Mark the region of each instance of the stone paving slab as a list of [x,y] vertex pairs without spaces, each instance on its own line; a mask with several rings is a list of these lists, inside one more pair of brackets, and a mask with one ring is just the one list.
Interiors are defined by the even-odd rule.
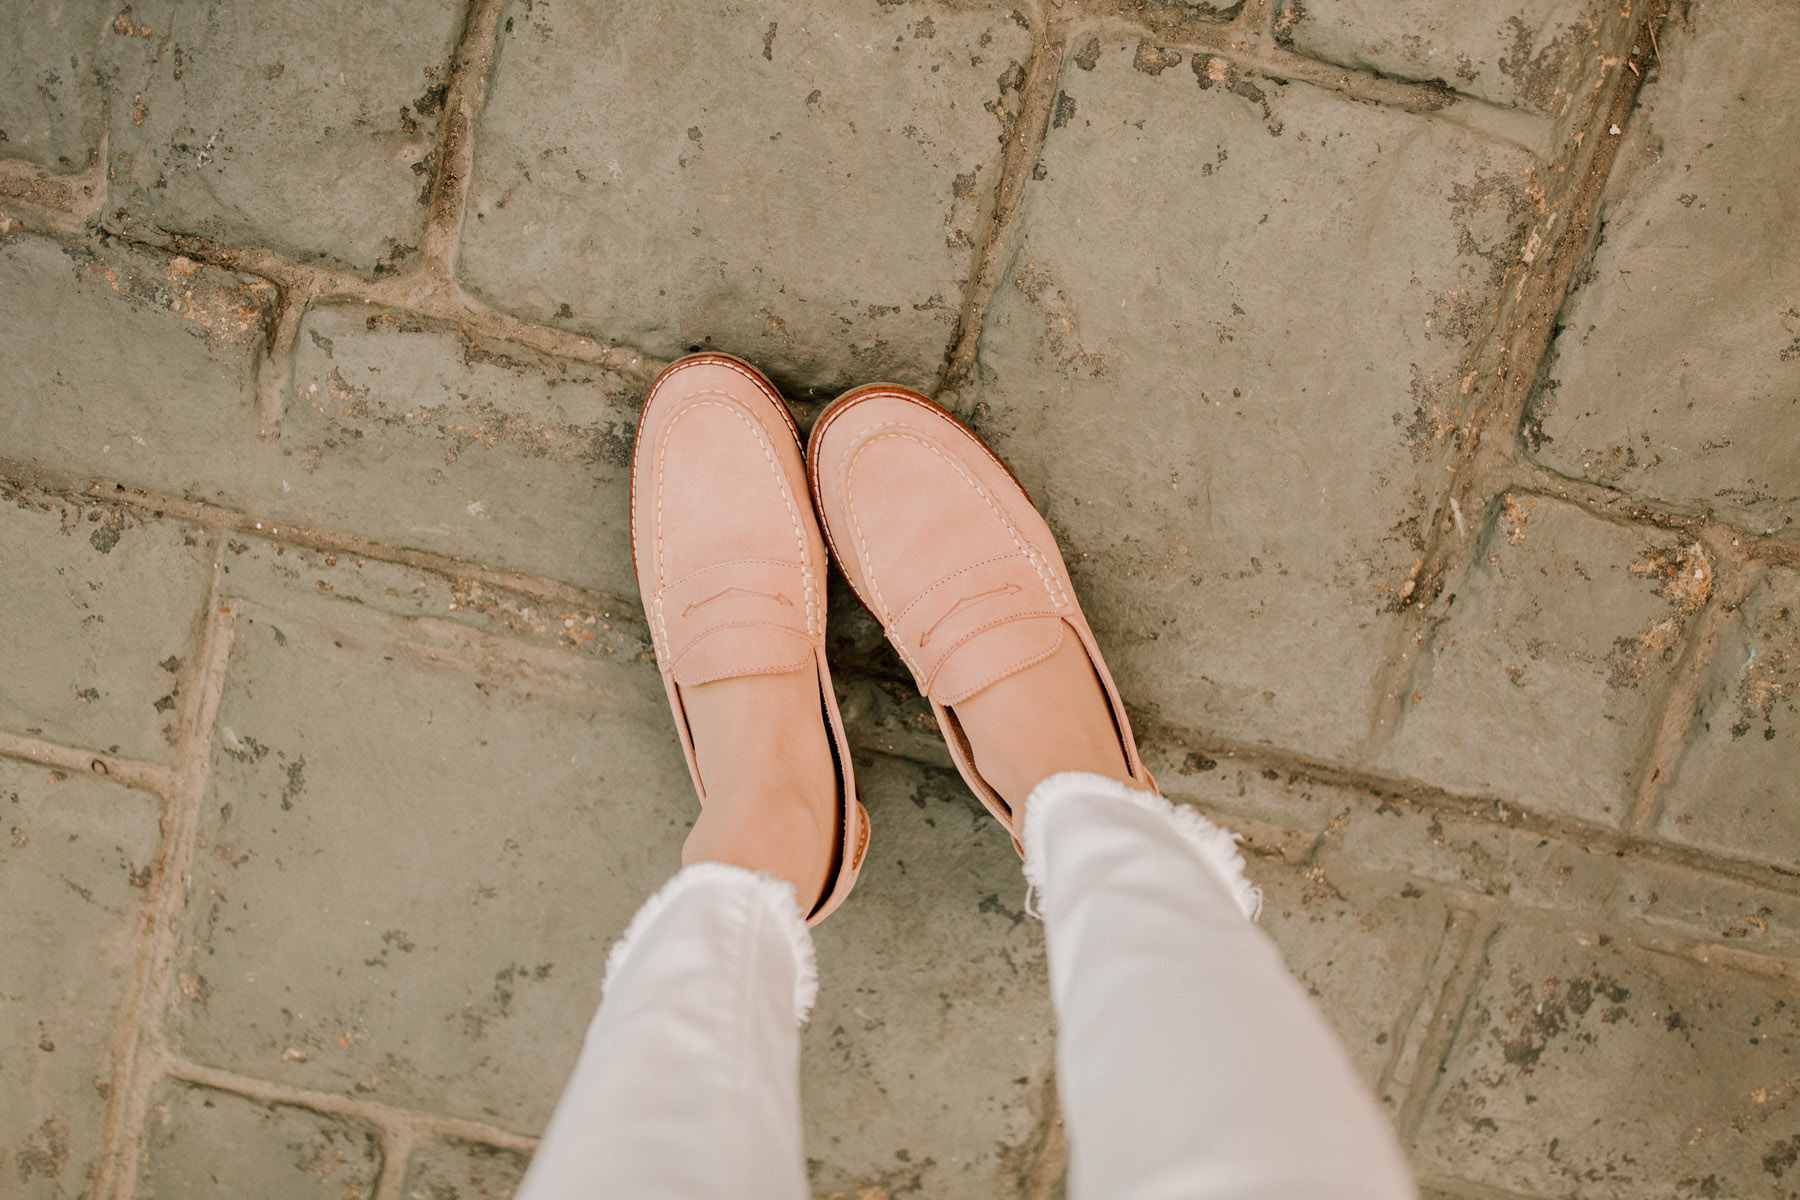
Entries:
[[1738,961],[1739,952],[1757,957],[1745,961],[1764,971],[1792,973],[1800,955],[1800,899],[1791,892],[1660,863],[1630,862],[1624,870],[1627,886],[1621,889],[1616,910],[1623,918],[1656,931],[1670,933],[1698,944],[1692,950],[1706,960]]
[[442,111],[463,5],[452,0],[333,0],[295,5],[240,5],[221,0],[179,5],[173,0],[138,0],[107,42],[109,207],[115,218],[372,272],[397,269],[417,252],[435,128]]
[[1800,857],[1800,837],[1792,815],[1797,782],[1800,778],[1800,573],[1772,569],[1741,606],[1715,653],[1699,714],[1683,758],[1674,766],[1657,832],[1671,840],[1790,868]]
[[286,1105],[265,1105],[233,1094],[169,1081],[160,1086],[151,1101],[145,1132],[147,1151],[136,1194],[144,1200],[238,1200],[251,1196],[273,1200],[356,1200],[372,1197],[383,1160],[374,1130],[360,1122]]
[[[1642,6],[1276,0],[1278,40],[1343,67],[1430,82],[1480,100],[1413,115],[1144,39],[1234,6],[1045,7],[1071,37],[1044,144],[1006,238],[970,384],[945,399],[1009,456],[1058,529],[1162,784],[1243,834],[1271,932],[1393,1114],[1425,1121],[1415,1149],[1431,1197],[1800,1195],[1792,1091],[1800,900],[1790,887],[1795,573],[1773,566],[1704,643],[1686,644],[1713,567],[1688,539],[1522,495],[1499,514],[1466,513],[1476,562],[1444,590],[1389,756],[1365,758],[1427,531],[1450,477],[1447,436],[1470,416],[1475,356],[1564,168],[1548,156]],[[66,244],[0,231],[0,458],[223,504],[274,526],[309,525],[533,575],[513,591],[377,561],[10,491],[0,513],[0,730],[166,760],[217,545],[234,639],[164,1018],[175,1060],[531,1133],[542,1127],[594,1006],[606,945],[674,864],[694,806],[631,594],[623,465],[640,382],[335,297],[304,314],[291,363],[266,362],[272,285],[123,244],[162,225],[375,275],[412,266],[462,2],[306,7],[53,1],[0,28],[0,155],[68,174],[110,137],[108,231]],[[505,0],[457,276],[500,310],[661,357],[708,343],[766,363],[808,416],[834,388],[879,375],[931,389],[966,306],[1032,44],[1031,16],[992,3],[682,4],[601,14],[556,0]],[[1794,23],[1746,0],[1694,0],[1663,27],[1609,192],[1600,247],[1568,306],[1524,435],[1540,462],[1658,505],[1710,509],[1750,533],[1789,532],[1797,508],[1786,212]],[[803,1061],[814,1191],[834,1200],[1016,1195],[1055,1163],[1051,1027],[1041,940],[1007,841],[944,764],[941,737],[877,630],[835,589],[831,646],[875,833],[858,899],[818,932],[824,986]],[[0,1176],[32,1198],[91,1191],[132,944],[161,834],[162,801],[83,776],[0,762],[0,881],[21,983],[0,966],[0,1087]],[[374,1196],[384,1164],[373,1126],[167,1078],[152,1088],[140,1196]],[[1648,839],[1581,825],[1620,819],[1678,654],[1716,653]],[[523,1154],[403,1136],[383,1196],[507,1195]],[[257,380],[290,379],[280,432],[260,427]],[[547,601],[555,579],[593,590],[591,602]]]
[[1250,876],[1266,893],[1261,925],[1279,945],[1290,969],[1306,986],[1345,1044],[1359,1073],[1394,1116],[1431,1066],[1420,1064],[1421,1039],[1469,918],[1451,890],[1434,886],[1425,873],[1410,874],[1379,854],[1362,857],[1337,853],[1349,829],[1360,829],[1392,806],[1348,789],[1152,741],[1145,744],[1145,759],[1167,796],[1200,808],[1209,818],[1240,837]]
[[[226,553],[225,591],[239,608],[180,957],[172,1036],[185,1056],[250,1075],[489,1121],[528,1133],[542,1127],[596,1002],[605,949],[640,901],[674,869],[693,803],[647,650],[630,625],[573,640],[556,613],[485,603],[401,568],[235,540]],[[1024,890],[1010,846],[949,774],[876,758],[861,777],[878,829],[856,904],[819,932],[825,988],[808,1036],[805,1079],[821,1188],[919,1177],[963,1182],[982,1195],[1035,1148],[1048,1095],[1049,1029],[1040,940],[1017,909]],[[364,782],[377,770],[385,783],[373,796]]]
[[88,778],[0,760],[0,938],[7,950],[0,958],[0,1095],[0,1174],[6,1195],[21,1200],[55,1200],[83,1192],[104,1154],[102,1128],[113,1083],[112,1040],[133,972],[132,939],[158,852],[160,803],[153,797]]
[[1013,118],[1031,43],[1024,15],[1006,8],[867,0],[824,6],[793,0],[757,5],[685,0],[656,6],[508,5],[494,82],[481,121],[459,274],[472,289],[511,312],[671,358],[702,345],[745,355],[800,392],[824,392],[879,378],[929,388],[944,365],[997,177],[1002,137]]
[[62,174],[83,170],[97,151],[102,124],[102,91],[95,73],[103,33],[118,10],[105,0],[47,0],[32,4],[30,13],[15,7],[0,29],[0,154],[29,161]]
[[264,281],[105,241],[72,247],[21,235],[0,239],[0,327],[5,328],[8,386],[0,390],[0,449],[7,455],[139,486],[206,499],[244,497],[271,468],[272,447],[259,445],[254,380],[275,289]]
[[1485,528],[1471,531],[1484,542],[1466,577],[1446,589],[1438,610],[1446,615],[1422,657],[1393,740],[1380,765],[1452,790],[1490,796],[1531,809],[1617,826],[1629,808],[1638,769],[1691,618],[1711,593],[1713,568],[1703,549],[1657,530],[1610,524],[1557,500],[1509,494]]
[[1397,880],[1372,876],[1341,863],[1329,870],[1317,864],[1301,867],[1254,855],[1247,860],[1251,879],[1265,891],[1261,926],[1280,947],[1290,970],[1306,987],[1344,1043],[1357,1072],[1372,1089],[1379,1088],[1399,1049],[1450,920],[1443,896]]
[[[1000,831],[951,772],[879,757],[859,759],[859,781],[868,792],[877,838],[854,902],[817,931],[823,992],[807,1037],[808,1152],[832,1167],[815,1171],[815,1189],[852,1196],[869,1187],[934,1195],[1002,1195],[1027,1174],[1033,1122],[1043,1117],[1053,1032],[1039,926],[1024,916],[1018,864]],[[1374,1087],[1393,1064],[1450,920],[1442,895],[1340,863],[1330,872],[1285,861],[1271,851],[1250,857],[1251,876],[1266,891],[1263,925],[1344,1040],[1361,1075]],[[844,1136],[845,1103],[870,1112],[853,1140]],[[844,1045],[845,1029],[869,1031],[855,1052]],[[1229,775],[1212,777],[1223,786],[1199,791],[1230,791]],[[866,1152],[877,1148],[907,1157],[884,1159]],[[903,1031],[887,1031],[900,1014],[907,1014]],[[871,1104],[870,1077],[884,1099]]]
[[1509,0],[1501,5],[1472,0],[1438,3],[1421,0],[1278,0],[1274,22],[1277,38],[1299,52],[1331,62],[1412,80],[1443,83],[1449,89],[1499,105],[1563,117],[1593,92],[1603,75],[1602,59],[1618,42],[1625,15],[1611,0]]
[[1343,861],[1369,871],[1393,873],[1446,886],[1472,895],[1500,900],[1518,908],[1548,911],[1591,923],[1610,919],[1629,880],[1617,863],[1580,845],[1530,830],[1392,799],[1380,805],[1348,810],[1323,842],[1318,860],[1330,868]]
[[1158,730],[1139,734],[1140,754],[1165,796],[1199,806],[1212,818],[1245,835],[1252,845],[1267,841],[1266,850],[1295,861],[1305,858],[1319,838],[1348,812],[1371,805],[1368,795],[1284,774],[1273,767],[1255,767],[1229,757],[1217,758],[1161,737]]
[[211,578],[211,543],[196,530],[153,522],[128,509],[77,505],[18,492],[0,500],[0,653],[0,729],[144,760],[167,761],[179,720],[182,681],[191,673]]
[[1800,328],[1792,283],[1800,274],[1800,244],[1793,236],[1793,181],[1800,176],[1800,141],[1791,132],[1800,101],[1800,78],[1790,67],[1800,49],[1800,26],[1790,8],[1743,0],[1697,0],[1661,37],[1663,60],[1647,81],[1603,209],[1603,240],[1560,317],[1561,329],[1527,429],[1539,458],[1553,468],[1686,509],[1709,509],[1756,532],[1789,532],[1800,515]]
[[265,480],[257,511],[317,526],[348,529],[386,542],[442,552],[627,596],[637,594],[629,546],[629,461],[642,384],[595,367],[471,341],[459,333],[360,305],[314,308],[303,319],[295,355],[294,384],[281,429],[282,462],[278,492]]
[[685,775],[652,668],[578,659],[442,621],[393,619],[353,600],[321,599],[303,577],[279,608],[243,600],[215,734],[213,768],[180,936],[178,1001],[170,1017],[172,1041],[192,1059],[246,1074],[534,1131],[546,1121],[597,999],[605,949],[644,897],[672,871],[690,816]]
[[628,463],[641,384],[603,369],[468,340],[462,334],[362,306],[314,308],[302,321],[280,437],[262,438],[254,390],[273,288],[259,280],[116,244],[91,252],[21,235],[0,241],[0,321],[20,334],[9,357],[20,384],[0,394],[0,433],[5,453],[150,489],[214,502],[281,521],[344,531],[542,575],[624,596],[635,595],[628,536]]
[[1023,234],[983,327],[975,389],[956,403],[1015,470],[1060,536],[1078,588],[1127,697],[1180,726],[1330,757],[1345,755],[1369,732],[1377,673],[1399,628],[1393,610],[1419,559],[1428,500],[1443,484],[1442,440],[1467,414],[1463,365],[1491,314],[1498,277],[1516,259],[1532,216],[1536,169],[1528,157],[1428,118],[1354,103],[1332,92],[1258,78],[1214,55],[1140,63],[1132,40],[1067,65],[1056,115],[1022,213]]
[[653,655],[648,629],[635,615],[606,609],[592,611],[374,559],[294,546],[265,538],[227,537],[220,567],[226,594],[274,609],[291,605],[297,596],[329,597],[397,618],[429,618],[428,624],[478,638],[502,635],[505,645],[519,644],[552,666],[572,657],[571,669],[582,670],[584,661],[652,663]]
[[[1378,803],[1345,804],[1318,842],[1312,860],[1332,873],[1344,869],[1431,884],[1533,913],[1536,920],[1566,920],[1583,926],[1632,929],[1635,936],[1729,955],[1738,951],[1763,956],[1766,963],[1800,959],[1800,898],[1766,885],[1702,872],[1673,856],[1621,854],[1527,826],[1520,810],[1509,811],[1499,820],[1432,807],[1395,797]],[[1277,842],[1259,829],[1246,840],[1251,847]]]
[[1792,1088],[1800,1047],[1792,989],[1754,976],[1721,972],[1594,935],[1521,926],[1504,928],[1488,946],[1484,972],[1467,1006],[1415,1147],[1415,1165],[1422,1175],[1461,1178],[1516,1194],[1541,1196],[1636,1197],[1790,1196],[1794,1191],[1795,1099]]
[[802,1092],[806,1115],[806,1147],[815,1195],[1001,1196],[1017,1194],[1031,1170],[1050,1115],[1053,1029],[1041,927],[1024,912],[1024,879],[1009,840],[953,773],[880,756],[857,756],[856,767],[873,826],[869,854],[851,901],[815,931],[821,983],[820,998],[803,1038]]
[[431,1140],[414,1150],[408,1162],[401,1194],[407,1200],[475,1200],[492,1196],[498,1200],[514,1195],[526,1167],[526,1158],[516,1152],[439,1138]]

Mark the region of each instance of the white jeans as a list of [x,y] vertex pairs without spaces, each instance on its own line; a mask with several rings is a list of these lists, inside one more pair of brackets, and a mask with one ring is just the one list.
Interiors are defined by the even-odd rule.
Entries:
[[[1043,781],[1028,800],[1025,873],[1041,897],[1058,1037],[1058,1087],[1070,1144],[1069,1195],[1076,1200],[1358,1200],[1398,1200],[1415,1194],[1392,1133],[1332,1033],[1253,920],[1261,903],[1230,837],[1193,811],[1098,776],[1066,772]],[[812,948],[790,885],[726,864],[699,864],[682,869],[639,913],[610,956],[603,1002],[518,1197],[522,1200],[724,1200],[797,1200],[808,1195],[799,1100],[799,1032],[817,991]]]

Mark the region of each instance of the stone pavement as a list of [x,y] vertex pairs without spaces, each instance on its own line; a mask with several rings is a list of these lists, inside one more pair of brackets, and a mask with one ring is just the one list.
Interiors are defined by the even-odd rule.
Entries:
[[[625,472],[638,399],[664,361],[706,345],[765,364],[807,424],[837,390],[880,377],[931,390],[1006,455],[1058,531],[1160,781],[1244,834],[1271,932],[1332,1019],[1436,1198],[1800,1197],[1800,367],[1800,5],[1793,0],[1123,0],[715,2],[3,0],[0,13],[0,921],[0,1196],[464,1198],[511,1194],[591,1015],[606,946],[673,864],[693,805],[654,669],[628,562]],[[875,833],[856,900],[817,933],[825,980],[803,1067],[815,1194],[842,1200],[1060,1195],[1063,1164],[1042,943],[1009,848],[958,781],[896,658],[839,588],[831,642]]]

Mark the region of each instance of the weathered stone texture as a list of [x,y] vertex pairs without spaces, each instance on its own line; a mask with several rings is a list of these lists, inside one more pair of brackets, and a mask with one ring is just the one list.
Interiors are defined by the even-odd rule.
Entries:
[[396,617],[425,618],[462,627],[479,636],[500,635],[538,651],[568,651],[574,660],[647,661],[652,649],[648,629],[635,614],[607,609],[593,610],[354,555],[308,549],[261,537],[227,536],[221,567],[224,589],[230,596],[275,609],[290,605],[298,591],[333,597]]
[[408,1162],[401,1194],[407,1200],[479,1200],[490,1197],[500,1200],[514,1195],[526,1167],[526,1156],[513,1151],[437,1138],[416,1149]]
[[[1638,0],[1327,0],[992,3],[969,0],[679,0],[665,4],[0,0],[0,308],[0,732],[14,754],[174,761],[209,615],[229,641],[203,792],[158,798],[79,772],[0,759],[0,1193],[41,1200],[93,1193],[113,1135],[143,1131],[113,1190],[153,1200],[448,1200],[515,1195],[529,1159],[441,1116],[531,1136],[544,1127],[598,1002],[607,948],[669,874],[697,809],[636,601],[627,525],[630,442],[646,378],[493,340],[494,321],[407,312],[440,283],[502,313],[657,360],[712,346],[766,366],[806,421],[837,388],[879,377],[931,390],[959,337],[976,337],[972,370],[943,398],[1016,469],[1056,530],[1162,788],[1236,832],[1266,903],[1262,924],[1409,1142],[1427,1197],[1800,1198],[1796,779],[1800,763],[1800,575],[1783,551],[1800,513],[1800,318],[1795,307],[1800,31],[1792,0],[1688,0],[1661,26],[1621,142],[1619,158],[1515,445],[1484,444],[1471,493],[1530,487],[1433,529],[1496,350],[1529,332],[1512,306],[1571,200],[1567,133],[1611,93]],[[873,621],[834,578],[829,646],[874,833],[856,897],[816,934],[822,986],[801,1059],[811,1189],[824,1200],[1058,1195],[1054,1031],[1043,942],[1009,841],[954,775],[933,716]],[[468,204],[442,279],[308,289],[308,264],[382,280],[419,267],[454,52],[474,47]],[[998,230],[992,210],[1035,47],[1060,62],[1042,147],[1013,146],[1019,206]],[[200,265],[212,252],[184,234],[269,253],[301,271],[287,310],[270,279]],[[149,927],[166,837],[195,836],[170,929]],[[1658,510],[1706,511],[1749,534],[1714,588],[1712,552],[1734,534],[1669,532]],[[266,1084],[366,1102],[396,1126],[256,1098]],[[1280,46],[1323,63],[1316,86],[1255,73]],[[1554,499],[1543,469],[1619,490],[1620,504]],[[1442,588],[1420,586],[1434,537],[1454,543]],[[1218,24],[1245,10],[1276,35],[1260,48]],[[231,509],[164,516],[133,489]],[[168,937],[170,988],[134,993]]]
[[258,450],[254,379],[275,288],[258,279],[104,242],[71,247],[29,236],[0,239],[0,362],[7,379],[0,391],[0,453],[66,470],[203,499],[240,497],[253,489],[270,453]]
[[[61,174],[83,170],[98,149],[102,114],[101,90],[96,77],[96,63],[103,36],[120,7],[102,0],[35,0],[30,4],[12,4],[0,24],[0,156],[22,158]],[[124,23],[129,37],[130,17]]]
[[629,460],[641,385],[598,368],[472,341],[457,332],[359,306],[315,308],[303,321],[296,351],[294,385],[282,425],[280,479],[266,482],[256,511],[317,526],[348,529],[388,543],[437,551],[630,596],[636,593],[629,546]]
[[[1298,859],[1333,823],[1353,811],[1373,804],[1366,794],[1286,775],[1272,767],[1254,767],[1228,756],[1220,759],[1139,731],[1140,754],[1165,796],[1204,809],[1209,817],[1243,833],[1258,849]],[[1238,829],[1238,820],[1248,818],[1243,830]],[[1275,844],[1259,844],[1275,838]]]
[[1519,1195],[1609,1198],[1793,1196],[1796,1103],[1792,1086],[1800,1050],[1792,989],[1763,978],[1716,970],[1587,934],[1515,925],[1502,931],[1487,948],[1484,973],[1470,998],[1416,1143],[1414,1164],[1423,1176],[1463,1179]]
[[128,19],[134,32],[108,39],[105,68],[109,106],[110,213],[157,227],[377,272],[405,266],[417,251],[433,145],[464,5],[449,0],[326,0],[302,4],[177,3],[173,0],[137,0]]
[[1485,542],[1465,577],[1448,585],[1436,605],[1441,617],[1415,670],[1394,737],[1380,764],[1444,788],[1498,798],[1528,809],[1617,825],[1631,804],[1637,766],[1649,743],[1675,660],[1694,615],[1711,593],[1714,569],[1703,548],[1660,531],[1608,524],[1558,500],[1509,494],[1485,527],[1469,531]]
[[1749,0],[1699,0],[1659,38],[1664,59],[1647,82],[1602,213],[1602,241],[1559,318],[1562,328],[1526,430],[1541,460],[1558,470],[1615,486],[1632,494],[1689,509],[1710,509],[1755,531],[1787,532],[1800,517],[1800,326],[1793,281],[1800,276],[1800,239],[1795,239],[1795,181],[1800,178],[1800,139],[1793,134],[1800,105],[1800,26],[1791,7]]
[[1357,1072],[1370,1088],[1376,1088],[1394,1059],[1447,926],[1448,916],[1441,893],[1410,886],[1400,879],[1374,877],[1350,868],[1328,870],[1318,864],[1294,867],[1269,858],[1249,858],[1249,876],[1265,891],[1261,926],[1279,946],[1291,972],[1302,982],[1344,1043]]
[[803,1040],[802,1085],[815,1193],[968,1196],[1010,1195],[1029,1174],[1051,1107],[1053,1031],[1041,929],[1023,910],[1024,882],[1009,839],[952,773],[879,756],[857,757],[858,782],[872,814],[872,844],[852,902],[815,930],[821,994]]
[[0,729],[147,760],[167,760],[179,720],[182,682],[190,676],[211,577],[211,546],[196,530],[171,523],[149,522],[133,510],[81,505],[20,493],[0,501],[0,664]]
[[[1666,855],[1623,855],[1531,827],[1520,810],[1506,813],[1502,822],[1392,797],[1377,804],[1345,805],[1316,846],[1311,861],[1335,877],[1345,871],[1404,879],[1502,903],[1514,910],[1534,910],[1533,920],[1561,920],[1585,927],[1634,927],[1673,942],[1694,941],[1779,958],[1800,959],[1800,897],[1749,881],[1705,873]],[[1246,844],[1255,847],[1267,835],[1253,832]]]
[[254,389],[274,288],[259,280],[120,246],[76,250],[27,236],[0,242],[0,321],[19,333],[0,353],[16,384],[0,391],[0,445],[7,455],[244,510],[282,522],[332,529],[547,576],[621,595],[635,595],[628,536],[628,462],[641,384],[602,369],[469,340],[461,333],[375,309],[323,306],[308,312],[301,325],[279,439],[262,437]]
[[93,780],[0,759],[0,967],[0,1151],[0,1191],[18,1200],[55,1200],[83,1193],[105,1152],[101,1134],[113,1081],[112,1040],[133,970],[132,940],[157,856],[159,807],[154,798]]
[[[648,664],[593,662],[443,620],[385,614],[436,608],[436,584],[410,591],[396,568],[367,573],[324,555],[251,545],[227,551],[226,589],[240,608],[180,956],[173,1026],[184,1054],[241,1072],[534,1130],[547,1118],[594,1006],[606,947],[645,896],[672,871],[694,801]],[[818,932],[825,985],[808,1036],[805,1081],[822,1186],[921,1177],[963,1194],[988,1194],[1034,1146],[1049,1094],[1050,1028],[1040,938],[1017,907],[1023,886],[1008,842],[948,774],[880,758],[862,764],[863,793],[882,815],[855,904]],[[370,727],[371,705],[391,718]],[[968,1119],[977,1093],[983,1119]]]
[[605,949],[644,897],[674,869],[694,805],[655,673],[648,665],[584,659],[443,620],[393,618],[350,596],[329,599],[300,572],[275,606],[240,601],[177,962],[179,995],[170,1019],[173,1037],[189,1057],[252,1075],[536,1131],[547,1118],[598,997]]
[[1401,800],[1392,800],[1347,811],[1322,842],[1317,862],[1332,870],[1351,868],[1432,883],[1467,894],[1502,901],[1515,907],[1545,910],[1586,923],[1612,918],[1628,882],[1618,862],[1580,845],[1533,831]]
[[325,1200],[360,1200],[373,1195],[382,1159],[375,1131],[361,1122],[286,1105],[266,1105],[229,1093],[167,1081],[153,1095],[145,1129],[146,1152],[136,1193],[140,1200]]
[[1019,475],[1056,530],[1126,697],[1175,724],[1325,755],[1345,755],[1369,731],[1376,674],[1397,633],[1396,609],[1419,557],[1429,499],[1443,485],[1443,440],[1469,413],[1462,375],[1536,210],[1528,193],[1537,175],[1528,158],[1425,118],[1356,104],[1306,85],[1280,85],[1206,54],[1151,72],[1128,42],[1069,63],[1038,173],[1025,198],[1023,237],[986,318],[974,389],[955,403]]
[[1800,857],[1800,829],[1795,820],[1796,795],[1800,793],[1800,574],[1774,569],[1742,605],[1714,653],[1700,711],[1664,798],[1659,832],[1668,839],[1791,868]]
[[1013,119],[1031,41],[1023,17],[1006,9],[864,1],[820,7],[791,0],[761,6],[688,0],[675,4],[605,6],[509,5],[496,78],[481,120],[460,272],[470,287],[509,310],[671,358],[700,344],[750,355],[786,386],[826,390],[877,377],[930,387],[944,363],[996,180],[1001,138]]
[[1621,890],[1619,913],[1628,920],[1700,945],[1709,956],[1721,962],[1735,962],[1739,952],[1762,957],[1752,960],[1766,970],[1793,971],[1800,962],[1800,897],[1789,891],[1659,861],[1627,861],[1622,872],[1630,885]]
[[1411,80],[1434,82],[1489,103],[1563,117],[1590,97],[1604,76],[1604,59],[1616,53],[1626,15],[1612,0],[1508,0],[1500,5],[1473,0],[1278,0],[1274,22],[1277,38],[1308,56]]

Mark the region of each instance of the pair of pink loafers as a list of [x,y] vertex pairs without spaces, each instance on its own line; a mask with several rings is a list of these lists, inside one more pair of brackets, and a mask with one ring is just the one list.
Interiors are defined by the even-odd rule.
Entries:
[[806,921],[817,924],[847,898],[867,853],[870,821],[854,784],[851,755],[825,657],[827,544],[859,600],[880,623],[930,702],[963,778],[1019,845],[1022,831],[1009,806],[982,777],[953,707],[995,683],[1050,657],[1072,634],[1084,649],[1103,688],[1131,776],[1150,788],[1122,703],[1079,605],[1053,535],[1017,481],[976,435],[926,397],[892,384],[863,385],[837,398],[817,420],[803,459],[800,431],[774,386],[751,365],[728,355],[704,352],[676,361],[657,377],[644,404],[634,448],[631,513],[634,562],[658,661],[694,784],[703,804],[707,795],[684,708],[683,689],[734,677],[816,668],[821,687],[818,709],[792,718],[825,722],[836,763],[838,823],[832,866]]

